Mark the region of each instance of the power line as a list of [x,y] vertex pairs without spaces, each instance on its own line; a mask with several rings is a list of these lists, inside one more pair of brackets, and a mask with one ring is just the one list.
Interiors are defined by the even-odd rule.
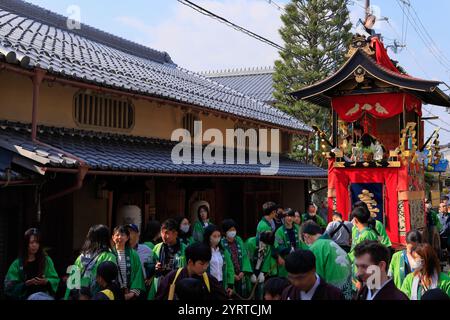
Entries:
[[422,31],[418,25],[417,25],[415,20],[412,16],[409,10],[404,10],[407,5],[404,1],[405,0],[397,0],[397,2],[404,15],[405,15],[408,21],[412,26],[418,35],[429,51],[440,65],[448,72],[450,71],[450,65],[449,65],[441,58],[439,53],[435,52],[434,47],[427,38],[423,33],[423,29]]
[[[431,78],[431,77],[426,70],[419,61],[413,49],[408,47],[409,46],[405,45],[405,48],[407,52],[412,58],[422,71],[427,78]],[[397,36],[398,37],[399,37],[399,33],[398,32],[392,24],[388,20],[387,22],[388,26],[392,29]]]
[[427,29],[422,22],[417,12],[412,4],[410,4],[410,8],[411,8],[419,23],[426,35],[434,46],[435,50],[439,52],[441,57],[447,61],[449,64],[450,62],[450,61],[446,56],[439,48],[435,41],[434,40],[431,36]]
[[428,120],[424,120],[431,125],[436,128],[439,128],[444,131],[450,133],[450,130],[443,128],[442,127],[435,124]]
[[281,51],[286,50],[282,46],[270,40],[251,31],[228,20],[202,7],[188,0],[176,0],[180,3],[195,10],[196,11],[204,15],[212,18],[220,22],[233,28],[234,29],[254,38],[275,48]]

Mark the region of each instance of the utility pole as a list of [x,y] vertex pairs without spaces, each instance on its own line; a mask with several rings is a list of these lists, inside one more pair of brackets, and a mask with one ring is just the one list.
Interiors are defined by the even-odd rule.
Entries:
[[367,19],[370,14],[370,0],[366,0],[365,3],[365,9],[366,13],[365,18]]

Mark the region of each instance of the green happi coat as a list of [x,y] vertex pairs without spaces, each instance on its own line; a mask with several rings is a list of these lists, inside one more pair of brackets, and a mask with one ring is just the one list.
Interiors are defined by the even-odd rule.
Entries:
[[194,243],[195,242],[193,237],[192,236],[188,236],[190,237],[184,238],[179,237],[180,240],[182,244],[184,244],[186,247]]
[[356,245],[366,240],[373,240],[380,241],[380,237],[377,235],[375,231],[371,229],[366,227],[360,233],[356,227],[352,227],[352,244],[351,249],[348,255],[352,263],[353,263],[355,258],[354,255],[354,249]]
[[[185,252],[186,246],[182,243],[180,241],[180,247],[177,253],[175,254],[174,269],[175,270],[179,268],[182,268],[186,266]],[[148,295],[148,300],[153,300],[156,294],[159,284],[159,277],[154,276]],[[163,242],[162,242],[155,245],[153,250],[154,259],[155,263],[160,262],[160,257],[161,251],[163,244]]]
[[[241,237],[237,236],[236,235],[235,240],[238,250],[238,258],[241,272],[253,273],[251,272],[253,272],[252,268],[248,254],[247,249]],[[222,238],[222,244],[225,249],[230,253],[230,258],[231,256],[231,251],[229,247],[228,242],[226,238]]]
[[[9,268],[4,281],[4,291],[5,295],[11,298],[19,300],[23,300],[27,298],[26,293],[27,292],[25,283],[26,279],[23,266],[23,261],[20,257],[13,262]],[[59,283],[60,279],[54,267],[53,261],[49,256],[45,256],[45,264],[43,277],[48,280],[50,292],[46,292],[52,296],[56,293]]]
[[144,245],[148,246],[152,251],[153,251],[153,250],[155,246],[156,245],[152,242],[151,241],[147,242],[144,242]]
[[256,231],[257,235],[263,232],[273,232],[272,226],[269,221],[264,218],[266,217],[263,217],[259,222],[257,226],[257,230]]
[[[235,240],[237,246],[239,266],[240,266],[240,271],[246,274],[252,274],[253,272],[252,268],[248,254],[247,249],[241,237],[237,236],[236,235]],[[235,289],[246,297],[250,292],[251,288],[248,287],[244,277],[239,283],[235,283],[235,288],[237,285],[241,285],[241,288],[237,288]],[[225,237],[221,239],[222,245],[230,254],[231,261],[232,263],[232,254],[228,242]],[[237,271],[234,270],[236,275]]]
[[366,240],[371,240],[380,241],[380,237],[377,235],[375,231],[367,227],[360,231],[355,227],[353,227],[352,232],[352,244],[349,254],[348,252],[348,256],[352,264],[352,276],[353,282],[352,286],[354,290],[355,289],[356,277],[356,267],[355,263],[354,249],[358,244]]
[[[222,280],[223,286],[225,290],[228,288],[233,288],[235,280],[234,277],[235,274],[233,265],[231,255],[229,251],[225,249],[219,248],[223,260],[222,273]],[[210,263],[207,270],[207,273],[210,273]]]
[[[439,275],[437,288],[438,287],[440,289],[450,297],[450,277],[446,274],[442,272]],[[409,273],[406,277],[402,285],[401,290],[402,291],[407,295],[409,299],[412,299],[412,289],[414,277],[414,273]],[[417,295],[417,299],[420,300],[423,294],[422,289],[423,291],[423,288],[419,283]]]
[[[89,288],[90,293],[92,297],[96,295],[101,290],[96,281],[97,268],[101,263],[105,261],[109,261],[113,262],[117,265],[117,260],[115,254],[110,251],[103,251],[97,254],[93,254],[93,257],[87,260],[90,262],[83,266],[82,259],[82,254],[76,260],[72,272],[67,281],[67,284],[74,284],[71,276],[75,276],[75,272],[79,272],[81,276],[80,286],[85,288]],[[66,301],[69,298],[70,290],[66,289],[65,297]],[[88,267],[86,270],[86,266]]]
[[406,269],[407,259],[406,250],[402,250],[397,252],[393,254],[389,268],[388,272],[388,276],[392,278],[397,288],[401,288],[404,281],[404,280],[408,274],[406,273]]
[[[273,250],[272,246],[267,246],[264,253],[264,257],[263,261],[261,265],[260,271],[268,275],[267,276],[277,276],[277,264],[273,254]],[[257,256],[259,243],[259,238],[257,235],[256,237],[252,237],[248,239],[245,243],[252,269],[254,273],[257,260]]]
[[[292,249],[288,234],[287,229],[285,225],[283,225],[276,231],[275,236],[274,248],[280,256],[284,258],[290,253]],[[294,224],[293,223],[293,227],[296,241],[294,249],[300,249],[307,250],[308,246],[300,239],[300,227]],[[287,277],[287,272],[284,266],[278,265],[278,277]]]
[[348,294],[348,298],[351,298],[351,262],[344,250],[332,240],[318,239],[308,248],[314,253],[316,260],[316,271],[322,279],[323,279],[328,283],[337,287],[343,290],[347,288],[349,290]]
[[[203,242],[203,236],[205,227],[198,219],[194,224],[193,226],[192,233],[193,242]],[[213,223],[209,218],[207,222],[209,225]]]
[[389,237],[388,236],[384,225],[378,220],[376,220],[376,224],[375,228],[381,238],[380,243],[387,247],[391,247],[392,245],[392,244]]
[[[316,214],[315,216],[317,220],[316,222],[320,227],[325,228],[327,227],[327,222],[320,216]],[[302,223],[307,222],[305,221],[312,220],[307,218],[309,217],[308,213],[304,213],[302,216]]]
[[[120,268],[118,271],[118,278],[127,276],[127,289],[133,289],[139,290],[143,295],[146,291],[144,277],[142,269],[142,266],[139,255],[135,250],[127,246],[125,249],[126,261],[126,268],[127,270],[126,275],[120,274]],[[117,260],[117,251],[113,249],[115,255]]]

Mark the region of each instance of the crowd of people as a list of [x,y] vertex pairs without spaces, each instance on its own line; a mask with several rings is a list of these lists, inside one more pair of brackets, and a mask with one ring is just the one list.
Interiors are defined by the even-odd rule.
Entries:
[[[290,208],[283,208],[272,201],[262,205],[262,214],[254,236],[245,240],[240,237],[238,224],[232,218],[215,225],[210,218],[209,206],[203,205],[198,208],[197,219],[193,224],[185,217],[167,220],[160,224],[155,220],[148,222],[145,242],[141,238],[139,227],[134,224],[117,226],[112,232],[104,225],[95,225],[90,228],[78,257],[62,281],[56,272],[51,258],[44,252],[39,229],[33,228],[25,232],[23,246],[19,256],[11,265],[4,281],[4,293],[10,299],[47,300],[59,299],[72,300],[325,300],[403,300],[450,299],[450,276],[442,271],[439,255],[417,230],[408,231],[405,249],[395,251],[382,223],[372,218],[365,202],[355,203],[347,221],[336,211],[328,224],[326,216],[318,215],[318,209],[312,202],[304,214]],[[450,227],[447,205],[448,198],[443,200],[438,213],[427,207],[428,219],[439,228],[442,245],[447,244]]]

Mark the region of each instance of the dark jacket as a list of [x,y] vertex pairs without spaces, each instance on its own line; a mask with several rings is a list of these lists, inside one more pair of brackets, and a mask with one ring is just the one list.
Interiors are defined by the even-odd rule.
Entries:
[[[345,300],[344,296],[341,290],[327,283],[320,277],[320,283],[315,292],[311,300]],[[285,289],[282,294],[282,300],[297,300],[301,300],[300,294],[301,290],[297,288],[291,285]]]
[[[393,280],[391,280],[378,292],[373,300],[409,300],[407,296],[401,291],[396,287]],[[357,294],[355,298],[355,300],[366,300],[369,288],[365,285],[361,289]]]
[[[228,299],[225,291],[222,285],[212,276],[208,274],[211,292],[207,293],[208,291],[203,281],[202,277],[196,275],[192,276],[193,278],[200,279],[203,283],[205,295],[202,297],[198,297],[199,300],[206,300],[213,301],[218,300],[222,301]],[[173,270],[164,277],[160,282],[155,298],[155,300],[167,300],[168,298],[170,287],[175,277],[177,270]],[[176,281],[175,285],[181,280],[189,277],[188,274],[187,267],[184,267],[180,273]],[[197,300],[194,296],[192,300]]]

